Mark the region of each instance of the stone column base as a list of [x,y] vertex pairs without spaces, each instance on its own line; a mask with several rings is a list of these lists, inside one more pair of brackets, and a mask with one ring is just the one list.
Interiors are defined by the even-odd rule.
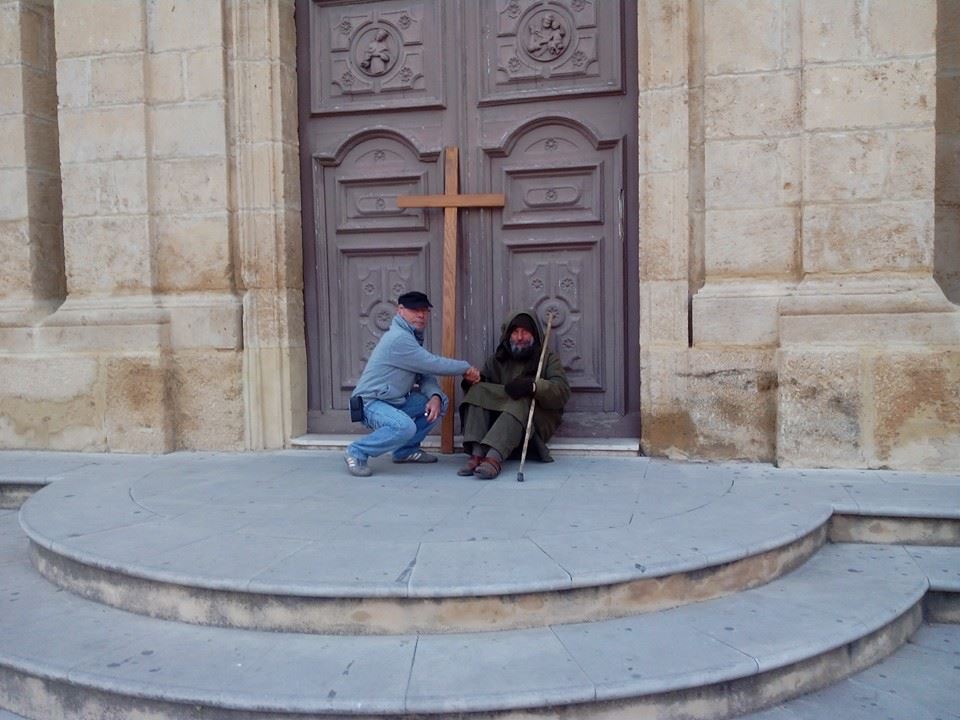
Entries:
[[960,313],[929,280],[908,279],[871,286],[873,281],[846,281],[843,287],[806,284],[804,292],[781,305],[780,333],[781,345],[778,355],[777,463],[782,466],[895,468],[955,472],[960,454]]

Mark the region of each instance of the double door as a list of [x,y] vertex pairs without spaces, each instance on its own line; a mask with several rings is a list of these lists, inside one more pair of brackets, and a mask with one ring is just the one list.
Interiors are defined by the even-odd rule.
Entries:
[[534,309],[542,318],[554,314],[552,346],[562,357],[573,391],[562,429],[569,436],[638,436],[639,401],[636,196],[636,16],[634,0],[385,0],[373,2],[298,0],[297,7],[307,347],[309,368],[309,430],[323,433],[355,430],[348,419],[348,398],[370,353],[394,316],[396,297],[408,290],[425,290],[435,304],[427,345],[439,353],[442,275],[442,210],[397,208],[398,196],[443,193],[444,147],[459,147],[461,193],[505,193],[505,208],[460,210],[457,355],[478,365],[495,348],[503,318],[513,309]]

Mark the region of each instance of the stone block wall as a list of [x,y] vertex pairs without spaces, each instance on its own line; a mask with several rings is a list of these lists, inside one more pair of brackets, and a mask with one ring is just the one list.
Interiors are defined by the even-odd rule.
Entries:
[[[297,177],[293,1],[177,2],[170,0],[34,0],[2,3],[2,64],[11,57],[12,73],[1,84],[45,99],[52,128],[43,139],[46,155],[34,159],[15,149],[1,159],[2,173],[10,166],[24,177],[10,201],[15,220],[60,217],[62,196],[63,233],[51,245],[60,255],[59,265],[41,257],[42,242],[31,228],[30,241],[0,239],[0,257],[16,254],[15,288],[0,287],[0,329],[0,445],[7,447],[159,452],[180,448],[236,449],[282,445],[306,421],[295,416],[297,402],[273,403],[298,386],[303,359],[290,360],[302,346],[299,247],[299,188],[289,180]],[[28,179],[48,167],[56,182],[53,203],[36,196]],[[41,46],[48,49],[46,85],[27,77]],[[15,131],[40,111],[11,106],[9,128]],[[29,294],[54,299],[32,314],[14,313]],[[27,264],[59,268],[60,283],[42,282]],[[253,377],[265,345],[273,352],[271,367]],[[34,14],[46,23],[42,32],[31,25]]]
[[[57,137],[56,57],[54,47],[53,10],[51,0],[0,0],[0,168],[0,308],[0,328],[8,328],[49,312],[64,296],[60,176]],[[9,337],[10,331],[0,330],[0,337]]]
[[[661,222],[641,223],[641,296],[649,306],[642,311],[643,449],[655,455],[768,460],[791,465],[951,468],[960,453],[960,401],[952,387],[960,338],[958,309],[940,289],[955,282],[956,235],[951,201],[954,114],[937,103],[953,102],[955,39],[960,32],[955,3],[845,0],[698,0],[640,3],[640,27],[654,23],[642,50],[672,65],[654,74],[641,62],[640,86],[670,78],[672,93],[684,97],[689,112],[672,116],[689,138],[670,147],[666,157],[688,170],[684,198],[664,193],[640,199],[643,216],[674,219],[670,230]],[[652,115],[647,136],[666,137],[666,121]],[[664,291],[664,258],[680,258],[670,268],[670,292]],[[641,98],[641,148],[644,143],[644,102]],[[686,214],[687,234],[677,231]]]
[[[784,464],[953,469],[960,452],[960,156],[959,67],[960,9],[952,0],[639,0],[639,222],[642,449],[651,454],[701,458],[769,460]],[[0,138],[0,209],[0,446],[123,451],[281,447],[306,429],[306,404],[295,48],[294,0],[0,0]]]

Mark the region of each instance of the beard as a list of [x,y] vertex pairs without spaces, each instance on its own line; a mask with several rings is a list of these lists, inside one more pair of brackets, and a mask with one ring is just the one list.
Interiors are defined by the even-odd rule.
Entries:
[[522,344],[509,341],[509,347],[511,355],[514,359],[523,361],[529,359],[534,354],[535,348],[535,343],[533,342]]

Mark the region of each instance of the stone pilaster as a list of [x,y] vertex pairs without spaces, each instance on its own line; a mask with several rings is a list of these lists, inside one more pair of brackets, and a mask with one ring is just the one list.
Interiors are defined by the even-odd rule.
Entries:
[[934,275],[947,296],[954,304],[960,304],[960,4],[952,0],[937,0],[937,79],[935,207]]
[[52,310],[62,299],[64,291],[60,179],[57,138],[56,74],[52,2],[41,0],[0,0],[0,170],[0,268],[0,328],[1,345],[8,350],[21,346],[28,334],[22,329]]
[[794,294],[780,304],[778,459],[779,464],[951,469],[960,453],[960,399],[955,392],[960,342],[960,313],[934,281],[937,70],[937,0],[910,3],[908,18],[902,4],[894,2],[861,3],[854,0],[810,0],[804,5],[803,46],[804,145],[801,262],[803,277]]
[[702,33],[703,40],[704,204],[703,251],[704,284],[693,299],[692,318],[694,345],[711,345],[769,347],[777,345],[777,310],[780,298],[794,287],[799,277],[801,174],[801,105],[800,2],[776,0],[739,1],[705,0]]
[[57,0],[54,9],[57,55],[57,83],[59,100],[60,158],[63,193],[63,226],[67,297],[59,309],[35,327],[34,362],[45,362],[45,356],[72,369],[78,380],[64,402],[83,402],[94,411],[82,417],[75,414],[69,427],[48,439],[47,447],[129,451],[166,451],[174,446],[169,397],[169,318],[154,297],[156,278],[150,211],[146,5],[135,0]]
[[306,430],[306,362],[303,317],[303,279],[300,213],[294,0],[238,0],[227,5],[228,78],[231,92],[230,125],[232,199],[238,261],[238,282],[244,308],[243,387],[246,447],[253,449],[280,447]]

